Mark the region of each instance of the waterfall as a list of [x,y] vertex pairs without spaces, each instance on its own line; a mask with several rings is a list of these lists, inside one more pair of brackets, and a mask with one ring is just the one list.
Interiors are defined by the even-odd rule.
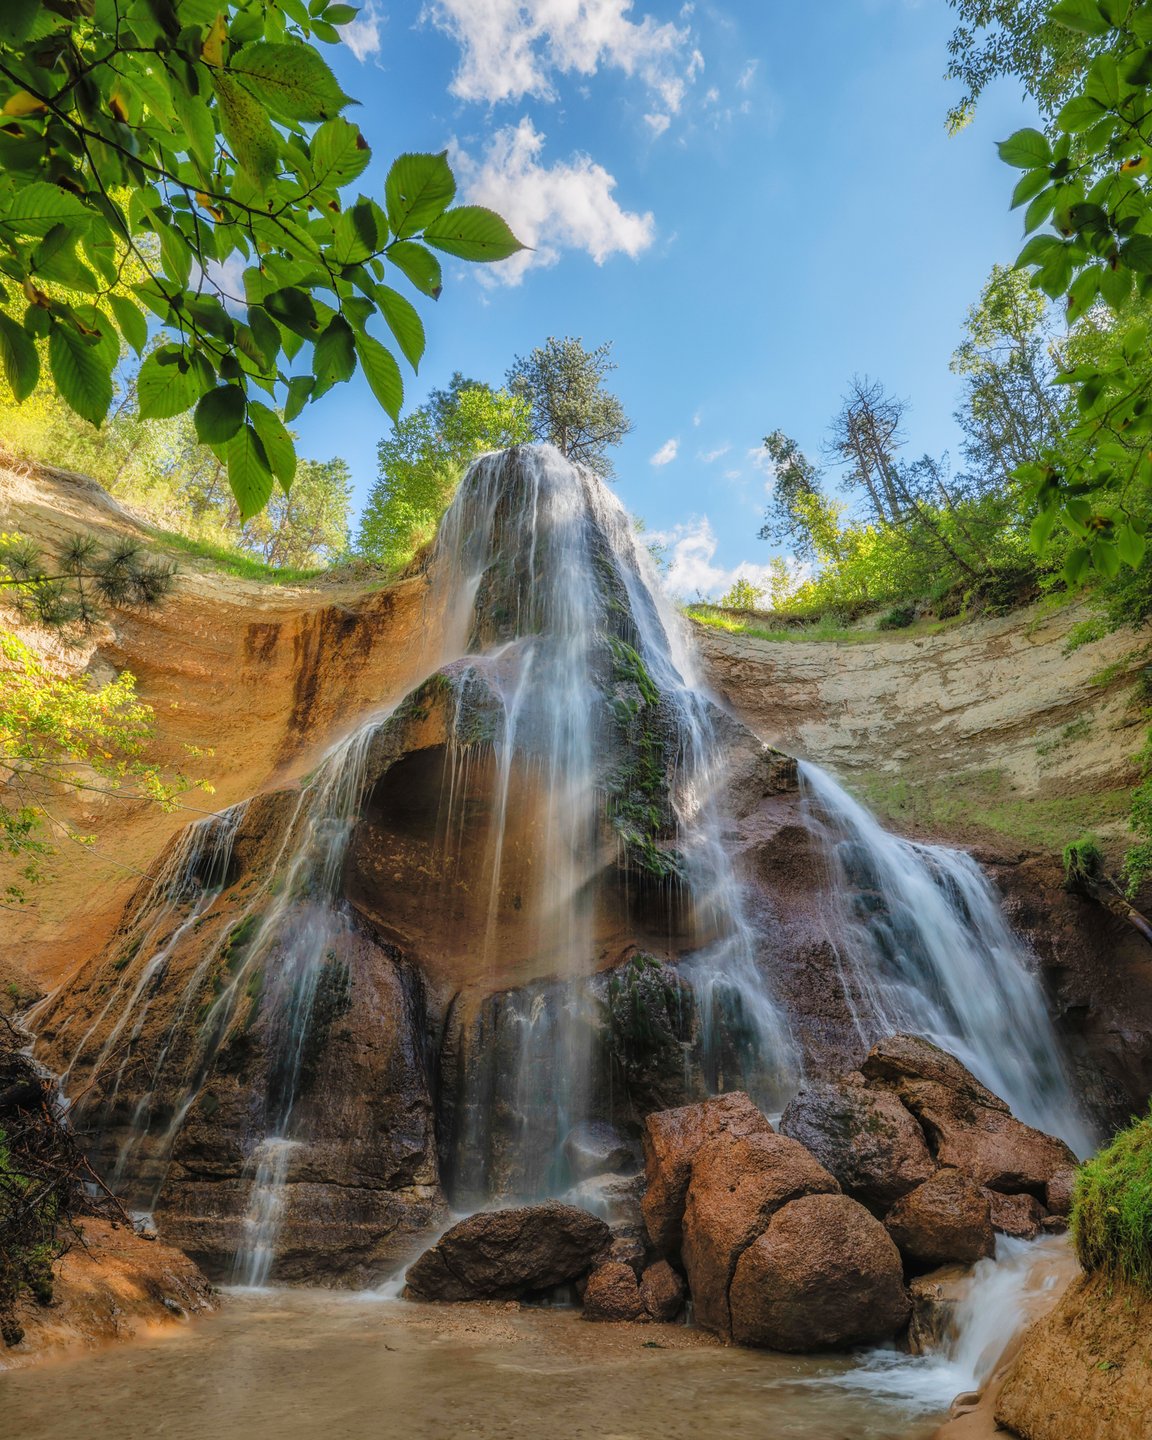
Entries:
[[862,1040],[868,1045],[887,1034],[905,1030],[925,1036],[956,1056],[1023,1121],[1062,1138],[1081,1156],[1092,1152],[1093,1140],[1076,1102],[1033,962],[1006,924],[991,885],[973,859],[962,851],[911,842],[890,834],[827,773],[805,762],[799,768],[811,818],[823,835],[831,872],[828,892],[840,908],[835,931],[841,943],[846,985]]

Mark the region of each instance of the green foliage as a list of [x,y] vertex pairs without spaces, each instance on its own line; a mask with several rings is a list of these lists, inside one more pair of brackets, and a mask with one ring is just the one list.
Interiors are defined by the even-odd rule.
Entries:
[[0,772],[5,777],[0,799],[0,854],[9,857],[11,872],[2,893],[7,903],[22,903],[28,886],[41,878],[43,861],[53,850],[45,834],[56,834],[76,844],[91,845],[95,837],[79,833],[55,812],[55,799],[68,792],[148,801],[168,810],[176,809],[179,791],[189,784],[181,775],[167,775],[147,754],[155,734],[153,711],[136,697],[134,678],[126,671],[101,688],[91,688],[83,677],[55,676],[26,644],[14,635],[0,632]]
[[1092,42],[1066,101],[1055,116],[1051,135],[1022,129],[1000,145],[1001,158],[1023,172],[1012,201],[1025,206],[1025,232],[1031,235],[1016,263],[1031,272],[1033,286],[1063,305],[1070,321],[1083,321],[1084,340],[1071,344],[1059,381],[1068,388],[1071,417],[1058,442],[1015,472],[1036,509],[1031,542],[1044,554],[1058,524],[1072,537],[1063,561],[1064,577],[1075,586],[1094,574],[1110,582],[1125,568],[1138,572],[1144,563],[1152,484],[1152,357],[1149,322],[1152,299],[1152,197],[1147,178],[1152,155],[1152,17],[1147,5],[1117,0],[1063,0],[1050,11],[1049,20]]
[[670,757],[660,710],[662,697],[641,656],[630,644],[615,636],[608,637],[616,686],[610,709],[623,754],[622,762],[610,777],[607,786],[607,814],[630,863],[657,880],[666,881],[680,874],[683,860],[679,852],[660,843],[672,823],[668,781]]
[[509,390],[529,404],[531,429],[535,438],[555,445],[565,456],[606,480],[615,474],[608,450],[620,444],[633,427],[619,399],[606,388],[605,377],[617,368],[610,358],[611,341],[586,351],[580,337],[548,338],[543,346],[533,349],[527,357],[516,357],[506,377]]
[[1120,1132],[1107,1147],[1080,1168],[1075,1183],[1070,1227],[1079,1260],[1086,1273],[1100,1272],[1152,1295],[1152,1112]]
[[730,588],[720,599],[719,603],[722,608],[740,611],[756,611],[767,592],[764,586],[759,586],[741,575],[735,580]]
[[527,401],[456,374],[446,390],[433,390],[426,402],[397,423],[391,436],[378,443],[379,476],[369,494],[361,520],[358,549],[367,558],[392,569],[402,568],[431,540],[468,464],[483,452],[523,443],[532,438]]
[[296,0],[160,0],[44,5],[8,0],[0,38],[0,361],[17,401],[32,395],[45,373],[70,408],[96,427],[108,416],[122,343],[140,352],[156,320],[175,337],[149,355],[140,374],[139,405],[143,418],[171,418],[195,406],[198,437],[222,460],[243,520],[264,507],[276,480],[287,490],[294,469],[291,438],[271,425],[258,395],[287,396],[287,419],[362,368],[377,400],[396,420],[404,395],[399,366],[368,324],[378,321],[414,366],[423,350],[423,326],[414,308],[384,281],[391,271],[434,299],[442,286],[434,249],[468,261],[498,261],[522,248],[500,217],[478,206],[453,206],[456,184],[445,155],[403,154],[388,173],[382,203],[352,189],[372,157],[362,133],[341,113],[351,104],[313,40],[333,45],[356,10],[344,4]]
[[59,543],[55,555],[46,561],[40,550],[22,537],[0,535],[0,594],[24,616],[73,640],[88,631],[103,618],[102,606],[150,608],[171,594],[176,572],[170,563],[151,559],[140,542],[128,537],[103,546],[93,536],[76,534]]
[[911,606],[904,605],[894,607],[881,617],[877,623],[879,630],[893,630],[906,628],[913,624],[916,617],[915,609]]
[[1062,856],[1065,876],[1065,889],[1075,892],[1091,892],[1104,877],[1105,859],[1096,836],[1088,835],[1071,842],[1064,848]]

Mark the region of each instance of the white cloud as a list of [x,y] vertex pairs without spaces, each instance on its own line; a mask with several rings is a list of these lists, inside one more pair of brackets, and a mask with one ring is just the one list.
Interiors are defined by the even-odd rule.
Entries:
[[724,478],[728,480],[737,480],[742,478],[742,471],[738,469],[729,469],[724,472]]
[[342,38],[357,60],[363,63],[381,50],[381,31],[385,20],[372,0],[368,0],[355,19],[339,29]]
[[702,417],[701,413],[698,409],[692,416],[692,423],[694,427],[699,427],[702,422]]
[[716,562],[718,542],[708,517],[702,516],[677,525],[671,531],[654,533],[645,538],[667,545],[670,567],[664,583],[674,596],[690,599],[699,597],[714,598],[728,590],[736,579],[742,576],[754,583],[767,586],[770,573],[768,565],[744,562],[728,569]]
[[746,65],[737,82],[739,88],[743,90],[748,90],[751,86],[760,63],[758,59],[753,59]]
[[698,457],[704,464],[711,464],[725,455],[730,451],[731,447],[730,443],[725,443],[710,450],[700,452]]
[[663,467],[670,463],[677,458],[679,447],[679,438],[669,438],[650,458],[650,464],[656,467]]
[[521,99],[528,94],[543,99],[555,99],[553,77],[558,74],[594,75],[601,67],[617,69],[640,80],[659,99],[664,112],[675,114],[704,60],[691,45],[691,32],[672,23],[659,23],[648,15],[632,20],[633,0],[430,0],[422,14],[459,43],[462,60],[449,88],[461,99],[491,103]]
[[766,489],[771,490],[775,479],[775,465],[766,447],[760,446],[749,448],[746,454],[746,461],[766,477]]
[[548,166],[539,163],[545,137],[536,130],[530,118],[524,117],[517,125],[498,130],[479,160],[465,153],[455,141],[451,147],[453,165],[471,202],[487,205],[505,217],[523,243],[532,248],[483,273],[490,283],[518,284],[529,267],[555,265],[564,249],[584,250],[598,265],[617,252],[636,258],[651,245],[656,232],[653,214],[624,211],[614,197],[616,178],[586,155],[575,155],[571,160]]
[[654,137],[659,137],[667,131],[671,124],[671,116],[661,113],[649,113],[644,115],[644,120],[652,132]]

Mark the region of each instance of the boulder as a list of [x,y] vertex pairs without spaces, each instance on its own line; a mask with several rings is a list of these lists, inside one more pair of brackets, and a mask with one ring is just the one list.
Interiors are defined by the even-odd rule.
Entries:
[[649,1318],[634,1270],[630,1265],[616,1261],[610,1261],[593,1270],[589,1276],[583,1298],[583,1318],[590,1321],[626,1322]]
[[856,1201],[842,1194],[814,1194],[790,1202],[773,1216],[765,1232],[746,1249],[737,1263],[730,1291],[732,1337],[737,1343],[794,1352],[835,1348],[890,1339],[904,1327],[910,1312],[910,1300],[904,1286],[900,1255],[881,1222]]
[[942,1169],[895,1204],[884,1219],[887,1229],[910,1268],[921,1269],[954,1262],[969,1264],[994,1253],[995,1245],[988,1198],[969,1177],[956,1170]]
[[741,1136],[722,1134],[701,1147],[694,1157],[684,1214],[682,1256],[698,1324],[725,1337],[730,1333],[728,1291],[736,1263],[746,1247],[763,1232],[773,1214],[789,1202],[812,1193],[838,1193],[837,1180],[796,1141],[771,1132]]
[[994,1231],[1018,1238],[1030,1240],[1035,1239],[1042,1231],[1045,1212],[1034,1196],[1026,1193],[1008,1195],[986,1189],[984,1193],[989,1202],[991,1221]]
[[665,1254],[676,1254],[680,1250],[683,1216],[693,1157],[703,1144],[724,1132],[740,1136],[773,1133],[772,1126],[744,1092],[732,1092],[703,1102],[650,1114],[645,1119],[643,1141],[647,1189],[641,1208],[653,1247]]
[[1073,1192],[1076,1176],[1075,1167],[1066,1167],[1056,1171],[1049,1179],[1045,1189],[1045,1205],[1050,1214],[1054,1216],[1066,1217],[1071,1214]]
[[600,1215],[611,1225],[644,1226],[641,1204],[645,1191],[646,1180],[642,1171],[632,1175],[610,1174],[595,1175],[581,1181],[564,1195],[565,1202]]
[[616,1127],[602,1120],[585,1121],[574,1127],[565,1138],[563,1149],[573,1180],[579,1182],[589,1178],[618,1173],[626,1169],[634,1169],[639,1159],[636,1149]]
[[686,1286],[682,1277],[666,1261],[660,1260],[643,1271],[639,1281],[640,1294],[648,1314],[654,1321],[665,1323],[675,1320],[683,1308],[686,1295]]
[[619,1227],[613,1231],[613,1237],[603,1264],[609,1261],[623,1263],[629,1266],[639,1278],[649,1255],[641,1229]]
[[1075,1156],[1064,1142],[1020,1122],[1005,1111],[972,1102],[967,1095],[934,1082],[902,1082],[899,1091],[900,1097],[921,1123],[939,1164],[961,1170],[979,1185],[1005,1193],[1029,1192],[1039,1196],[1046,1194],[1047,1182],[1058,1172],[1075,1164]]
[[958,1059],[926,1039],[914,1035],[896,1034],[882,1040],[873,1046],[861,1066],[861,1072],[867,1081],[898,1088],[905,1081],[929,1081],[959,1092],[975,1103],[1009,1114],[1009,1106],[979,1082]]
[[895,1095],[884,1089],[864,1089],[861,1085],[842,1082],[814,1084],[799,1093],[785,1110],[779,1126],[781,1133],[803,1144],[835,1177],[845,1191],[868,1206],[882,1212],[929,1177],[937,1169],[918,1123]]
[[604,1220],[576,1207],[549,1201],[543,1204],[477,1213],[454,1226],[407,1269],[407,1293],[414,1298],[444,1301],[487,1299],[516,1299],[578,1278],[609,1247],[612,1237]]
[[948,1265],[912,1279],[908,1286],[913,1307],[908,1333],[908,1350],[914,1355],[943,1351],[957,1338],[958,1330],[956,1321],[957,1309],[971,1289],[971,1268],[963,1265]]

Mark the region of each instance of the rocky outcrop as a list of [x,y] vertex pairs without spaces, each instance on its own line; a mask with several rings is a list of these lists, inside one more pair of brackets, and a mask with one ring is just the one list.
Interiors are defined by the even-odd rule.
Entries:
[[1048,1217],[1047,1213],[1034,1196],[1026,1193],[1006,1194],[985,1188],[984,1194],[988,1202],[992,1227],[997,1232],[1021,1239],[1032,1240],[1040,1234]]
[[845,1192],[880,1213],[931,1176],[937,1168],[919,1125],[895,1094],[846,1081],[812,1085],[801,1091],[785,1110],[780,1122],[780,1132],[803,1144],[836,1178]]
[[682,1223],[694,1157],[703,1145],[723,1132],[738,1137],[771,1133],[773,1128],[746,1093],[734,1092],[697,1104],[647,1115],[644,1125],[643,1146],[648,1187],[641,1207],[651,1242],[657,1250],[667,1254],[679,1252],[682,1238]]
[[884,1223],[906,1263],[913,1269],[925,1269],[951,1263],[971,1264],[994,1253],[994,1237],[988,1198],[976,1183],[958,1170],[942,1169],[897,1202],[887,1214]]
[[[603,1220],[575,1207],[554,1203],[481,1212],[453,1226],[409,1267],[406,1276],[407,1293],[416,1298],[441,1301],[459,1301],[483,1299],[519,1299],[580,1278],[608,1248],[612,1235]],[[613,1276],[627,1268],[635,1286],[635,1276],[628,1266],[613,1266]]]
[[794,1352],[838,1348],[892,1338],[905,1324],[911,1311],[898,1252],[881,1223],[857,1202],[844,1195],[814,1194],[791,1202],[774,1215],[766,1230],[744,1251],[736,1265],[730,1292],[731,1334],[736,1343]]
[[816,1193],[838,1193],[838,1182],[797,1142],[775,1133],[754,1133],[742,1136],[722,1133],[701,1146],[693,1155],[683,1220],[682,1256],[698,1323],[727,1338],[732,1332],[728,1293],[739,1259],[751,1243],[762,1234],[777,1211],[801,1197]]
[[1152,1432],[1152,1298],[1103,1274],[1074,1280],[1054,1310],[1029,1330],[1000,1390],[995,1406],[996,1421],[1024,1440],[1145,1440]]
[[136,1234],[131,1228],[102,1219],[88,1218],[82,1222],[82,1242],[72,1246],[54,1268],[51,1303],[42,1305],[28,1296],[19,1301],[12,1318],[22,1335],[17,1343],[0,1347],[0,1371],[29,1365],[74,1349],[94,1349],[111,1341],[124,1340],[187,1321],[191,1317],[213,1311],[217,1303],[210,1284],[188,1257],[165,1243]]

